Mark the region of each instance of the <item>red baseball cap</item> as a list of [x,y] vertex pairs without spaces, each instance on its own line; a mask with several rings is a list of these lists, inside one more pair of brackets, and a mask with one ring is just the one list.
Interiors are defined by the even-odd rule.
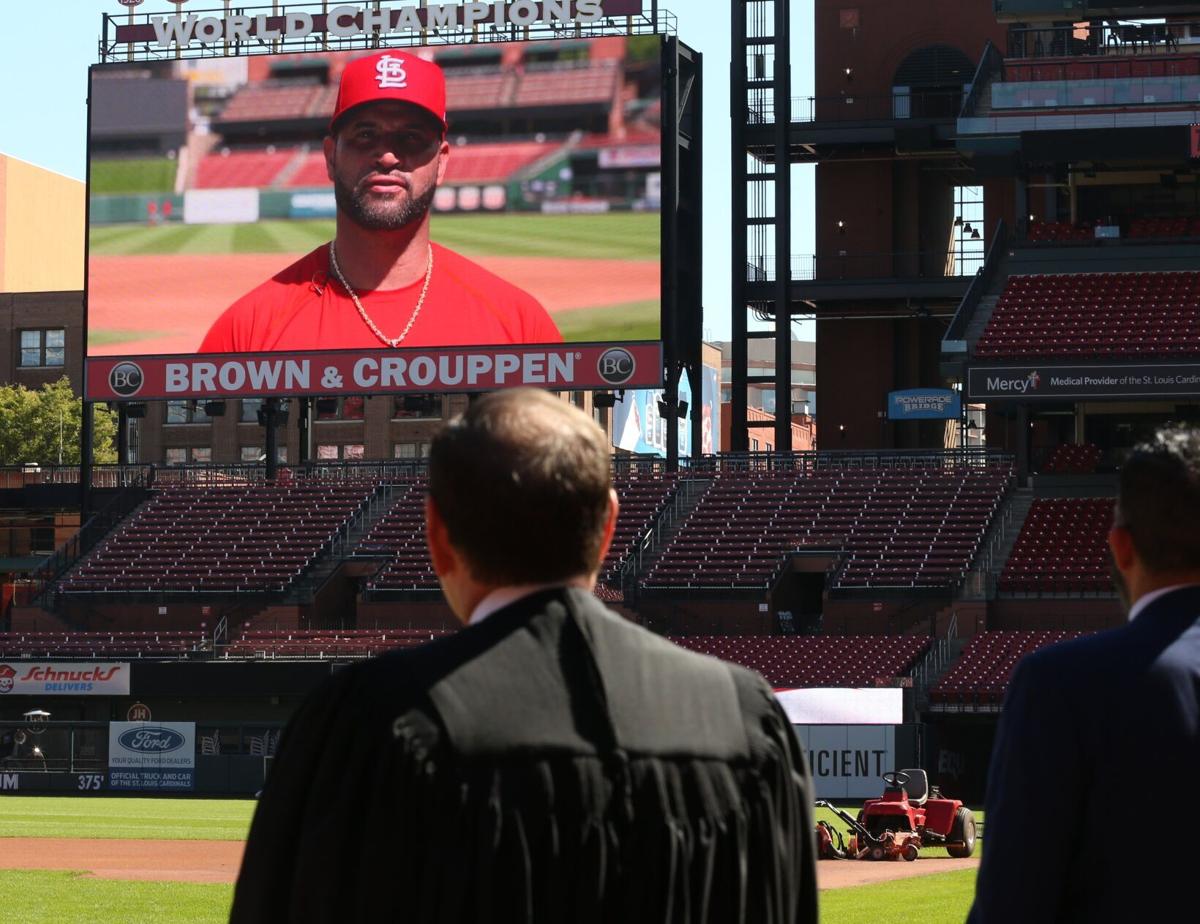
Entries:
[[335,131],[337,123],[348,110],[367,103],[388,100],[405,102],[427,110],[446,131],[446,91],[445,78],[441,68],[434,63],[400,50],[391,50],[353,60],[343,68],[335,110],[330,123],[330,132]]

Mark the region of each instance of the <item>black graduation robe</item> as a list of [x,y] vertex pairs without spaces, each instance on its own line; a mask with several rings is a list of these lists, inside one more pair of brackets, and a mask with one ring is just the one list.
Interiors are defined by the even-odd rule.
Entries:
[[768,685],[754,672],[681,649],[611,613],[583,590],[557,589],[526,597],[459,633],[415,649],[401,650],[343,670],[307,700],[288,726],[256,811],[235,893],[232,922],[314,921],[495,922],[786,924],[817,921],[811,783],[802,749]]

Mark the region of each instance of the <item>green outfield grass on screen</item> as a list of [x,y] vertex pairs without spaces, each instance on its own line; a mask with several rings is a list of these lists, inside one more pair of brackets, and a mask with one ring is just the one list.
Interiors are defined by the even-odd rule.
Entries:
[[[616,212],[596,215],[546,215],[534,213],[480,214],[436,214],[432,226],[434,240],[473,259],[496,257],[580,261],[618,261],[657,265],[660,259],[660,215],[656,212]],[[303,254],[333,238],[333,219],[266,220],[245,224],[109,224],[92,226],[89,237],[91,258],[224,254]],[[555,313],[555,321],[566,340],[580,342],[660,339],[660,299],[648,298],[579,306]],[[120,343],[121,330],[95,329],[89,333],[93,345]],[[129,339],[145,335],[144,331],[126,331]]]

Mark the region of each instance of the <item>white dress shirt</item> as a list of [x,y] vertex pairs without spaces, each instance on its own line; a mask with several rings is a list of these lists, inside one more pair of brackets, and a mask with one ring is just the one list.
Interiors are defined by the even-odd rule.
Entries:
[[468,626],[481,622],[489,616],[522,598],[547,589],[568,586],[570,582],[557,581],[546,583],[512,585],[498,588],[492,591],[479,601],[473,610],[468,621]]

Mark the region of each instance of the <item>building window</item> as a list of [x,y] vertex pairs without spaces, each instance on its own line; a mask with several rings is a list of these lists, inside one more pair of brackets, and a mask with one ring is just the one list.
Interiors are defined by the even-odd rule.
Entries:
[[190,450],[190,461],[193,463],[211,463],[212,459],[212,451],[210,447],[192,447]]
[[167,465],[181,465],[185,463],[187,459],[187,452],[185,448],[172,447],[166,449],[164,455],[164,460]]
[[240,449],[240,458],[243,463],[255,463],[259,462],[263,455],[262,447],[257,446],[242,446]]
[[166,424],[208,423],[210,419],[204,409],[205,402],[193,400],[176,400],[167,402],[167,409]]
[[62,367],[65,363],[65,329],[44,329],[40,330],[20,330],[20,353],[18,365],[22,367]]
[[407,395],[395,397],[393,406],[392,419],[443,419],[443,401],[441,395]]
[[258,423],[258,412],[262,409],[263,403],[263,399],[242,399],[241,403],[240,422]]
[[321,421],[334,420],[363,420],[365,400],[363,396],[349,396],[344,398],[328,399],[318,399],[316,406],[316,419]]
[[430,453],[430,442],[399,442],[394,444],[393,451],[394,458],[401,459],[427,458]]
[[364,444],[318,444],[316,454],[316,459],[324,461],[349,460],[348,461],[360,460],[364,459]]
[[984,235],[984,203],[982,186],[955,186],[954,190],[953,223],[953,270],[947,275],[972,276],[983,267],[986,255]]

